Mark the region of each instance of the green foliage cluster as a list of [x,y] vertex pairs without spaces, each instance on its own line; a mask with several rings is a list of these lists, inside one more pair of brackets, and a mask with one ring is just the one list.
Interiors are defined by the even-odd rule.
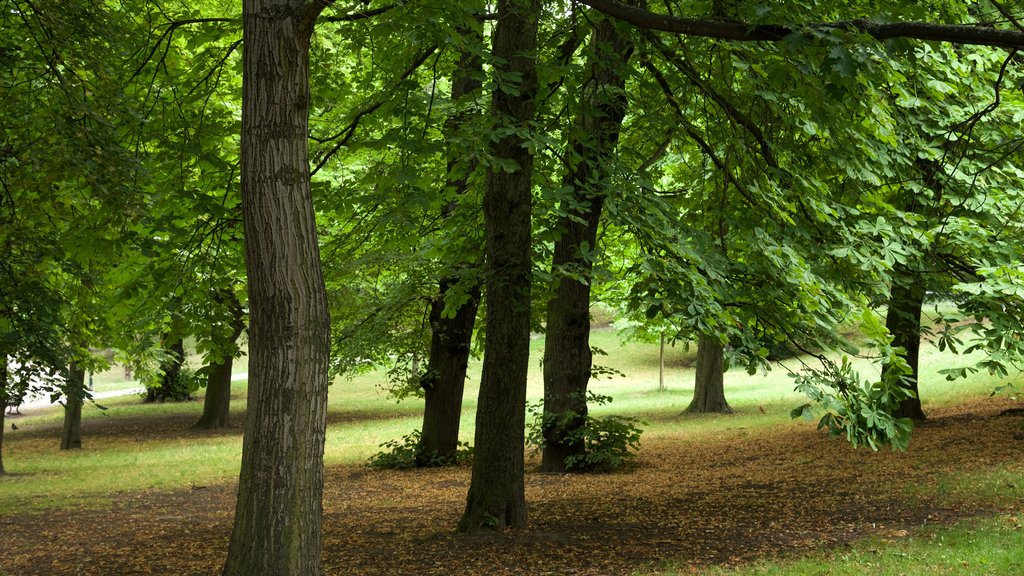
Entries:
[[829,358],[821,357],[821,369],[809,368],[794,376],[797,390],[805,394],[813,402],[794,409],[790,417],[812,419],[817,411],[824,411],[817,428],[826,429],[834,436],[844,434],[853,447],[867,446],[876,451],[883,444],[898,450],[906,450],[914,423],[908,418],[898,418],[893,416],[902,401],[913,396],[907,381],[912,372],[905,358],[905,351],[891,346],[892,338],[873,312],[865,312],[861,326],[865,335],[876,349],[883,365],[882,377],[879,381],[863,380],[845,354],[838,365]]
[[[567,443],[583,442],[584,454],[568,456],[565,462],[566,470],[582,472],[608,472],[620,469],[635,457],[635,453],[639,448],[644,422],[637,418],[629,416],[613,415],[594,416],[588,412],[581,423],[577,413],[569,411],[562,414],[545,414],[543,410],[543,399],[528,405],[528,411],[531,416],[527,424],[527,443],[537,451],[543,450],[546,441],[544,434],[545,429],[568,430],[558,435]],[[587,403],[599,406],[612,402],[612,397],[587,391]]]
[[379,469],[404,470],[420,467],[436,467],[471,461],[473,453],[472,447],[467,443],[460,441],[453,459],[435,452],[427,454],[422,445],[421,432],[417,429],[398,440],[390,440],[379,445],[382,450],[369,457],[368,463],[371,467]]

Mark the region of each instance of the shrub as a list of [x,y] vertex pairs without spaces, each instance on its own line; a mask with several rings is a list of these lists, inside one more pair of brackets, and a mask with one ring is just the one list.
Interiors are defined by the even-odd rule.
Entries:
[[472,458],[472,448],[466,443],[459,441],[454,460],[444,456],[434,451],[428,455],[423,451],[421,443],[421,432],[417,429],[398,440],[390,440],[379,445],[382,450],[371,456],[368,460],[369,466],[380,469],[406,470],[418,467],[437,467],[467,461]]
[[[635,418],[617,415],[593,416],[588,413],[582,425],[568,432],[564,437],[569,443],[581,441],[585,447],[584,454],[567,457],[565,464],[567,470],[581,472],[605,472],[619,469],[634,457],[639,448],[643,422]],[[543,450],[545,443],[544,430],[552,426],[559,427],[578,420],[578,414],[568,413],[560,415],[544,415],[542,400],[527,406],[532,416],[528,424],[527,441],[537,451]],[[587,395],[588,404],[602,405],[613,401],[610,396],[598,395],[588,390]]]

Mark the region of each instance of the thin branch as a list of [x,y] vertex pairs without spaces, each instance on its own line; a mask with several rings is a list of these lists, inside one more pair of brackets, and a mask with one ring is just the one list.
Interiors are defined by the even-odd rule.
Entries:
[[[376,111],[388,101],[382,96],[380,99],[356,113],[348,125],[336,134],[325,138],[309,137],[313,140],[322,143],[338,140],[335,144],[317,163],[311,172],[311,176],[316,174],[341,148],[345,146],[354,134],[362,118]],[[430,57],[439,48],[436,44],[425,49],[402,74],[398,79],[396,84],[412,76]]]
[[766,138],[757,124],[747,117],[726,98],[715,90],[706,82],[700,76],[696,69],[686,60],[675,53],[651,35],[649,39],[667,61],[673,65],[685,76],[702,92],[711,99],[734,121],[746,130],[756,141],[766,162],[773,168],[778,169],[779,165]]

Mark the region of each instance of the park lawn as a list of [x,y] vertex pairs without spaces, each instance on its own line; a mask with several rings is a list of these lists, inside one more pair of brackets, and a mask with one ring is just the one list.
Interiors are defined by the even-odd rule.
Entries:
[[973,574],[989,576],[1015,576],[1024,573],[1024,514],[1003,514],[992,517],[970,519],[945,526],[935,526],[914,531],[896,530],[882,536],[872,536],[834,550],[823,551],[784,560],[756,562],[735,567],[716,567],[696,570],[688,569],[659,572],[660,576],[679,576],[697,574],[705,576],[895,576],[919,575],[937,576]]
[[[238,476],[246,382],[235,382],[234,428],[217,433],[197,432],[188,428],[198,418],[202,402],[141,404],[136,395],[100,401],[108,408],[87,407],[83,427],[84,450],[67,453],[56,450],[61,415],[58,410],[40,410],[11,420],[20,428],[7,431],[4,464],[13,475],[0,479],[0,526],[7,520],[42,514],[106,515],[128,500],[160,498],[160,494],[216,493],[221,524],[230,521],[231,487]],[[550,484],[549,478],[529,471],[527,483],[535,485],[532,500],[573,496],[574,491],[611,491],[611,498],[634,489],[633,484],[680,484],[680,475],[710,474],[736,450],[749,450],[761,443],[802,441],[821,437],[812,422],[791,422],[789,410],[804,400],[795,392],[787,371],[801,369],[799,360],[787,361],[785,368],[748,376],[742,369],[726,373],[726,395],[737,414],[680,417],[692,395],[692,349],[669,348],[667,390],[658,390],[657,345],[620,342],[612,330],[595,330],[594,343],[609,353],[597,361],[626,374],[593,382],[593,391],[614,397],[612,404],[594,408],[595,413],[617,413],[637,417],[647,423],[638,468],[610,475],[567,479],[570,489]],[[464,502],[468,470],[465,467],[445,471],[371,472],[363,465],[380,443],[406,435],[420,425],[421,401],[413,399],[396,404],[383,389],[381,373],[339,380],[330,387],[325,459],[328,467],[326,507],[331,514],[332,502],[344,500],[347,486],[377,494],[381,485],[394,485],[396,492],[373,502],[367,513],[383,525],[394,514],[408,514],[410,492],[423,492],[420,480],[448,487],[421,508],[446,505],[436,510],[452,524]],[[1007,486],[1024,486],[1022,458],[979,462],[973,469],[937,467],[925,447],[920,461],[908,455],[911,476],[921,476],[887,496],[946,509],[940,523],[947,524],[963,516],[992,515],[1022,504],[1017,491]],[[958,416],[961,405],[968,415],[983,409],[985,421],[1011,425],[990,411],[1018,404],[1006,394],[990,399],[991,390],[1004,383],[983,374],[949,384],[936,370],[958,360],[931,347],[923,347],[921,388],[926,410],[940,415],[936,423],[970,426]],[[792,556],[803,548],[828,547],[870,537],[862,556],[855,555],[860,544],[829,556],[828,567],[871,560],[897,561],[900,547],[913,544],[930,550],[947,528],[934,528],[936,536],[917,535],[916,518],[898,519],[899,530],[911,536],[894,539],[875,535],[860,524],[844,529],[841,540],[822,535],[785,541],[780,548]],[[769,458],[756,449],[733,475],[750,475],[746,485],[717,477],[712,481],[725,493],[734,488],[744,491],[782,473],[785,490],[800,490],[788,483],[797,482],[804,468],[818,466],[818,449],[839,450],[865,462],[878,460],[897,467],[901,455],[853,450],[837,439],[807,446],[782,458],[783,472],[758,469]],[[970,529],[973,541],[1007,542],[1006,526],[993,519],[951,529],[947,549],[949,559],[975,554],[960,562],[981,563],[984,551],[949,552],[953,543],[970,544],[956,534]],[[806,571],[815,561],[805,565],[791,559],[774,564],[748,564],[773,553],[756,545],[759,536],[743,533],[739,558],[746,570],[779,570],[768,574],[828,573]],[[471,442],[479,364],[474,362],[466,393],[462,438]],[[686,451],[717,453],[664,477],[649,476],[662,462],[694,457]],[[544,340],[533,341],[529,398],[542,395],[541,371],[538,363]],[[730,561],[730,555],[686,558],[679,575]],[[671,563],[639,554],[631,565],[650,565],[653,571],[674,570]],[[541,509],[550,512],[564,505],[572,509],[600,505],[589,500],[572,508],[566,501],[544,502]],[[928,571],[941,564],[939,557],[913,564],[916,552],[908,552],[912,564]],[[949,433],[930,423],[922,430],[921,443],[929,444],[929,435]],[[985,557],[993,566],[1015,561],[993,553]],[[616,518],[638,509],[628,501]],[[405,516],[392,520],[417,532]],[[667,502],[686,498],[675,493],[663,495]],[[149,520],[146,509],[138,512],[140,523]],[[633,533],[613,535],[632,542]],[[586,530],[571,536],[586,541]],[[865,362],[859,368],[866,374],[872,369]]]

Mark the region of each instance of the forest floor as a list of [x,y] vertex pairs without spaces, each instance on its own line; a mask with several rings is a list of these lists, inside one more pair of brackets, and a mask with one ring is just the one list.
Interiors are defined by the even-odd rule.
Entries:
[[[530,526],[525,530],[477,536],[458,535],[452,530],[463,509],[470,478],[470,467],[399,472],[374,470],[364,466],[329,466],[325,472],[323,569],[328,575],[485,575],[502,574],[621,575],[656,572],[670,564],[683,571],[709,565],[733,564],[839,547],[867,535],[897,540],[929,525],[950,523],[964,518],[1024,511],[1024,487],[1000,478],[1000,471],[1024,471],[1024,416],[1002,412],[1020,404],[1004,398],[989,398],[931,411],[929,420],[916,429],[908,452],[857,450],[808,426],[796,424],[755,429],[739,427],[715,435],[659,436],[644,440],[637,464],[618,473],[570,476],[539,474],[528,464],[526,484]],[[235,485],[215,485],[176,491],[122,493],[73,507],[0,515],[0,575],[217,574],[225,557],[234,508]],[[957,477],[988,474],[998,498],[958,487]],[[152,420],[146,434],[181,434],[181,421]],[[140,432],[138,421],[123,429],[127,441]],[[121,434],[115,426],[103,433]]]

